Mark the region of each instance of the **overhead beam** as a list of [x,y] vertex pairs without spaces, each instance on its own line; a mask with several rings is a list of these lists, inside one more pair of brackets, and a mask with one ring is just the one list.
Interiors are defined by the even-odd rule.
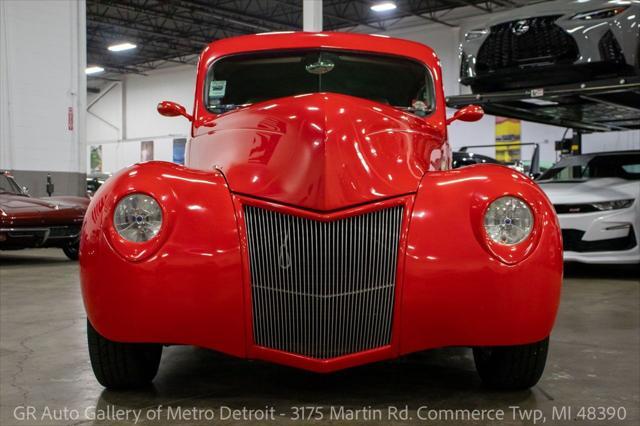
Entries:
[[[233,20],[215,14],[198,11],[196,16],[193,15],[193,11],[183,8],[176,3],[166,3],[172,7],[181,7],[183,11],[188,12],[192,15],[188,18],[174,13],[173,14],[162,11],[158,11],[150,8],[144,8],[129,4],[116,3],[111,6],[116,9],[124,10],[164,19],[170,21],[179,22],[190,25],[196,25],[205,28],[210,28],[211,25],[219,25],[223,23],[230,23],[247,28],[264,30],[268,27],[257,26],[243,22]],[[228,30],[241,34],[246,33],[246,30],[232,29],[227,25]],[[216,22],[200,20],[200,16],[205,16],[213,18]]]
[[468,6],[481,10],[485,12],[490,13],[492,12],[492,9],[488,7],[485,7],[473,0],[448,0],[444,3],[449,3],[449,2],[457,4],[461,6]]
[[[203,37],[197,37],[195,35],[191,38],[182,40],[176,35],[172,35],[164,33],[158,28],[149,28],[149,25],[139,23],[133,25],[131,24],[126,24],[113,18],[97,17],[92,17],[92,23],[99,25],[116,27],[122,30],[126,33],[139,33],[148,35],[152,37],[158,37],[178,41],[180,40],[188,44],[184,44],[180,42],[176,43],[183,46],[190,45],[196,45],[201,46],[202,43],[208,43],[209,40]],[[141,25],[145,25],[147,27],[142,29]],[[192,40],[196,38],[200,41]]]
[[[211,6],[196,0],[182,0],[177,4],[184,5],[189,5],[190,8],[195,7],[199,14],[201,13],[212,16],[217,16],[238,24],[248,26],[261,31],[270,31],[287,29],[290,30],[295,30],[300,28],[288,23],[274,20],[270,18],[259,17],[249,13],[244,12],[241,14],[226,8],[218,6],[215,7],[216,12],[214,13],[207,9]],[[245,20],[248,18],[256,21],[268,23],[266,25],[254,24]]]

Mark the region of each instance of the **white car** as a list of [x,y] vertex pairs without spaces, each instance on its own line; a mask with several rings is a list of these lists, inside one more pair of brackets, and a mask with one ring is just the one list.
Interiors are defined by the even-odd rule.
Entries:
[[565,261],[573,261],[598,264],[635,264],[640,263],[640,183],[640,151],[620,151],[571,156],[561,160],[539,178],[538,182],[555,207],[562,230]]

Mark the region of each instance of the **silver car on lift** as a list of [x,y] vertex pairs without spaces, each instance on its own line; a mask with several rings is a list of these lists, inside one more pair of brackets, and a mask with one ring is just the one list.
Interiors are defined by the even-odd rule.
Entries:
[[474,93],[537,87],[552,84],[574,83],[596,79],[640,74],[640,0],[559,0],[526,6],[495,15],[483,26],[466,30],[460,49],[461,61],[460,82],[469,85]]

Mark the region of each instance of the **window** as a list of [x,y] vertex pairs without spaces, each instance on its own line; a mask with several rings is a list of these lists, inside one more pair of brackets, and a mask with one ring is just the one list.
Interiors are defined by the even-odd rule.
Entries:
[[13,179],[4,174],[0,174],[0,193],[7,193],[17,195],[22,195],[22,191],[18,185],[17,185]]
[[426,66],[405,58],[369,54],[322,50],[275,52],[233,56],[221,59],[214,64],[208,74],[205,90],[205,98],[208,108],[216,112],[220,109],[227,109],[277,98],[317,92],[333,92],[367,99],[396,107],[409,108],[413,106],[415,101],[422,101],[428,111],[434,108],[433,85],[430,74]]
[[630,153],[627,154],[587,156],[569,157],[560,161],[540,177],[540,181],[546,180],[551,181],[564,181],[583,180],[595,178],[619,178],[629,180],[640,180],[640,154]]

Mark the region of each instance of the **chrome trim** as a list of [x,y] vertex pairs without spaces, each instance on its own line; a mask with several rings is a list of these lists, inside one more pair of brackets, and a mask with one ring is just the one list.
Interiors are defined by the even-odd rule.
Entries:
[[251,206],[244,206],[250,264],[254,343],[260,346],[319,359],[327,359],[376,348],[390,344],[394,303],[399,241],[404,207],[398,206],[329,222],[322,222]]
[[71,226],[64,225],[59,226],[43,227],[8,228],[0,228],[0,232],[4,232],[8,234],[11,238],[20,238],[39,237],[36,235],[31,234],[21,235],[16,235],[11,233],[20,232],[34,232],[43,233],[43,237],[41,243],[39,244],[43,244],[49,240],[60,239],[70,239],[70,240],[78,238],[80,234],[80,230],[78,233],[72,235],[58,236],[50,236],[52,229],[57,228],[68,228]]

